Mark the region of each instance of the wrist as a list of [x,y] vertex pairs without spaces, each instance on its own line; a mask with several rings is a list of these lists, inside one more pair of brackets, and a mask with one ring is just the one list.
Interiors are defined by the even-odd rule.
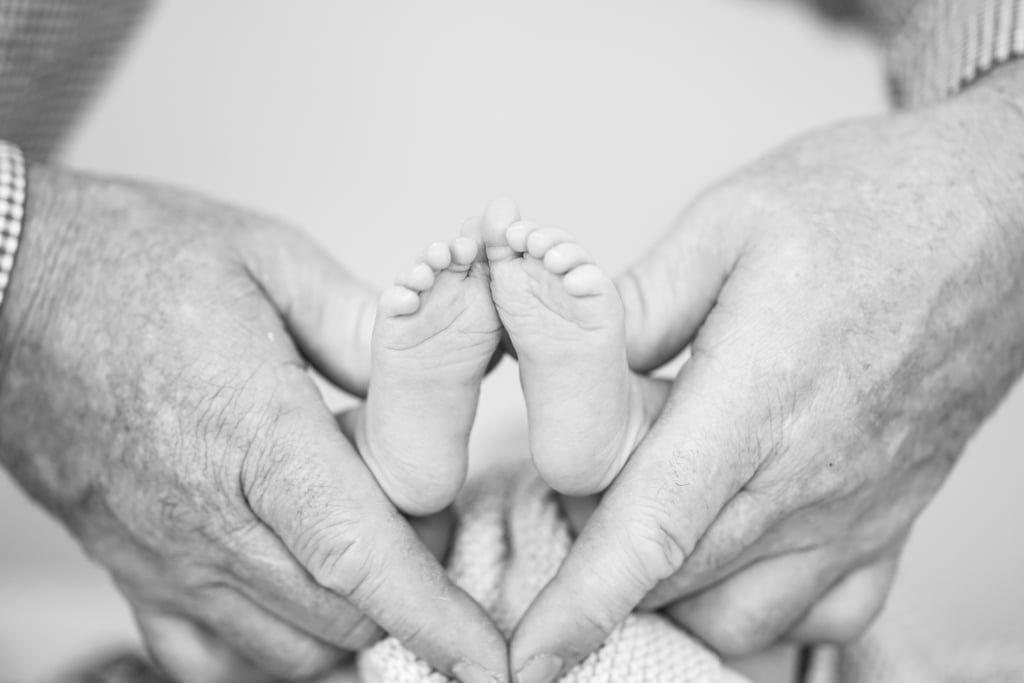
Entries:
[[949,101],[950,108],[959,111],[959,129],[973,148],[972,159],[975,163],[965,170],[988,206],[998,224],[1024,237],[1024,59],[1018,59],[997,68],[976,82],[969,88]]
[[[0,397],[12,390],[17,393],[19,389],[8,386],[22,379],[15,376],[15,359],[19,354],[22,344],[36,334],[33,329],[44,326],[48,313],[53,307],[55,284],[61,277],[64,248],[69,230],[73,223],[74,185],[61,178],[60,174],[43,166],[31,164],[26,169],[28,191],[25,201],[16,265],[11,275],[0,311]],[[5,457],[11,453],[4,447],[0,451]]]
[[20,245],[25,206],[26,183],[25,160],[19,147],[6,141],[0,140],[0,312],[3,308],[3,303],[10,281],[13,276],[14,266]]
[[994,104],[999,104],[1010,109],[1009,113],[1015,114],[1020,120],[1024,121],[1024,59],[1018,59],[1006,63],[999,66],[977,80],[973,85],[957,97],[964,98],[974,96],[990,98]]

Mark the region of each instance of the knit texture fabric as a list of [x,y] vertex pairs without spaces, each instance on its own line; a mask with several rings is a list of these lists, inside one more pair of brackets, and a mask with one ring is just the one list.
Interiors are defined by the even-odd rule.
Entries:
[[29,159],[45,159],[52,154],[87,101],[134,25],[149,3],[145,0],[0,0],[0,138],[18,144]]
[[[569,526],[560,511],[553,494],[529,468],[516,473],[495,471],[468,490],[459,505],[459,526],[449,563],[449,573],[453,580],[489,611],[500,628],[509,636],[527,607],[556,572],[572,542]],[[652,613],[637,613],[628,617],[600,648],[560,679],[570,683],[720,683],[744,680],[723,668],[719,658],[662,616]],[[361,679],[367,683],[446,683],[449,679],[418,658],[394,638],[386,638],[359,655],[358,663]]]
[[1024,56],[1024,0],[919,0],[889,45],[888,58],[890,76],[896,103],[905,106],[918,106],[932,104],[954,95],[1000,65]]

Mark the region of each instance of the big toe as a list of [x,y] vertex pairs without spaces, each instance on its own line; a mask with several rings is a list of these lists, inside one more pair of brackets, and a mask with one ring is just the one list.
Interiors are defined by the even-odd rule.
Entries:
[[514,201],[507,197],[501,197],[491,201],[486,210],[480,226],[483,239],[487,246],[506,246],[506,231],[511,224],[519,220],[520,216],[518,207]]

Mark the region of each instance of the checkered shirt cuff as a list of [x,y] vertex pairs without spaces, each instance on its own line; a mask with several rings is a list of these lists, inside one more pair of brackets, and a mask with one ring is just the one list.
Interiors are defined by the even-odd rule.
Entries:
[[958,93],[999,65],[1014,59],[1024,57],[1024,0],[919,0],[889,50],[890,71],[897,101],[904,106],[917,106],[935,103]]
[[6,291],[11,278],[20,241],[25,206],[26,190],[26,180],[25,163],[20,149],[13,144],[0,140],[0,307],[2,307]]

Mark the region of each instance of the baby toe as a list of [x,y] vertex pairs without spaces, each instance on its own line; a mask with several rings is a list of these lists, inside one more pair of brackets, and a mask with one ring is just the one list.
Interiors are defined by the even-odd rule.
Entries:
[[419,309],[420,299],[417,292],[403,286],[395,286],[387,289],[381,294],[378,305],[378,316],[390,317],[414,314]]
[[423,260],[429,267],[436,271],[442,270],[448,267],[451,262],[451,253],[448,245],[443,242],[434,242],[428,246],[424,253]]
[[407,270],[400,274],[396,280],[396,284],[417,292],[422,292],[432,287],[434,283],[434,272],[430,265],[421,262],[416,264]]
[[502,197],[494,200],[488,205],[481,223],[481,231],[483,240],[487,246],[507,246],[505,235],[508,226],[520,218],[518,208],[514,201],[506,197]]
[[573,242],[567,242],[553,246],[544,256],[543,262],[546,269],[553,274],[563,274],[582,265],[592,263],[593,259],[583,247]]
[[506,239],[507,243],[515,252],[522,253],[526,252],[527,248],[527,240],[530,234],[537,230],[539,227],[534,221],[518,221],[510,225],[506,233]]
[[555,245],[575,241],[570,233],[556,228],[541,228],[530,233],[526,241],[527,252],[535,258],[542,259],[547,252]]
[[563,280],[564,289],[572,296],[591,296],[601,294],[614,286],[608,276],[597,266],[593,264],[585,264],[568,271]]
[[451,241],[450,250],[452,261],[451,267],[454,269],[465,270],[469,268],[476,259],[479,253],[479,246],[477,242],[467,237],[459,237]]

